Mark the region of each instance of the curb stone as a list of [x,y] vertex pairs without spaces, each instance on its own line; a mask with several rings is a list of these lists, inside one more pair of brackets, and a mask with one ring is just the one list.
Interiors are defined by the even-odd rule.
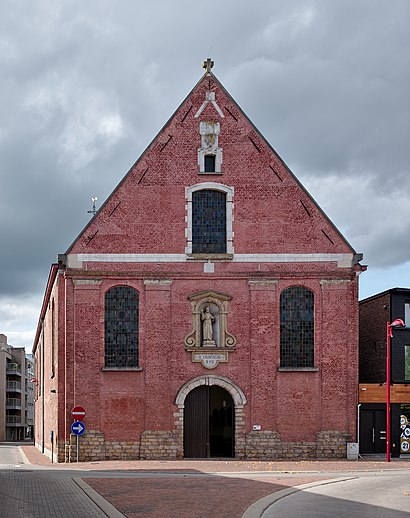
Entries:
[[20,456],[21,456],[24,465],[31,465],[31,463],[25,453],[22,447],[20,445],[18,448]]
[[348,477],[344,478],[332,479],[317,482],[313,482],[297,486],[284,489],[266,496],[258,500],[248,507],[243,514],[241,518],[263,518],[263,515],[266,510],[277,501],[299,491],[313,487],[335,483],[358,478],[359,477]]
[[125,516],[116,508],[110,503],[106,500],[96,491],[80,478],[72,478],[72,479],[86,495],[88,497],[93,501],[95,505],[99,507],[103,512],[104,514],[110,518],[125,518]]

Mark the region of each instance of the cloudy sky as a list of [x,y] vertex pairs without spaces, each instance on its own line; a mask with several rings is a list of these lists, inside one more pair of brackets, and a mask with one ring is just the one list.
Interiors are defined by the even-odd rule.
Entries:
[[102,203],[199,79],[203,59],[211,55],[215,62],[214,73],[358,252],[362,252],[369,270],[360,276],[360,299],[396,286],[410,287],[410,30],[410,0],[209,0],[203,3],[190,0],[81,0],[1,0],[0,44],[0,332],[7,335],[11,344],[31,348],[50,265],[65,251],[89,219],[92,195]]

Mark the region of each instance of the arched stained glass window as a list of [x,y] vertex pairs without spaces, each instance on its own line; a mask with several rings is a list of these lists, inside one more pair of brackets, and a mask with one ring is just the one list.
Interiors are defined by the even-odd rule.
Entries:
[[225,192],[209,189],[205,189],[196,191],[192,193],[192,253],[226,253],[227,249],[226,206],[226,196]]
[[139,301],[138,292],[132,288],[124,286],[117,286],[108,290],[105,295],[105,367],[138,367],[138,338],[139,316]]
[[307,367],[314,367],[314,296],[313,292],[306,288],[298,286],[294,286],[282,291],[280,298],[280,366],[300,368]]

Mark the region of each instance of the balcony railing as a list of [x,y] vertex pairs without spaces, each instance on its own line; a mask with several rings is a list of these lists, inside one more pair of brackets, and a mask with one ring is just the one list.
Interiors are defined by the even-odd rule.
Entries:
[[12,374],[21,374],[21,368],[19,364],[14,363],[10,363],[6,365],[6,372]]
[[21,416],[10,415],[6,415],[6,424],[19,424],[23,421],[21,421]]
[[21,401],[20,399],[14,398],[6,398],[6,407],[21,407],[22,402]]
[[7,381],[6,388],[8,390],[21,390],[21,382],[13,381]]

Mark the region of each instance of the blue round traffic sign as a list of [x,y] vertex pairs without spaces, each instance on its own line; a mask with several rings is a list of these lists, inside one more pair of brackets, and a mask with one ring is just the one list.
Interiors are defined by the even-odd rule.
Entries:
[[83,435],[86,429],[86,428],[83,422],[79,421],[75,421],[71,426],[71,432],[78,436]]

